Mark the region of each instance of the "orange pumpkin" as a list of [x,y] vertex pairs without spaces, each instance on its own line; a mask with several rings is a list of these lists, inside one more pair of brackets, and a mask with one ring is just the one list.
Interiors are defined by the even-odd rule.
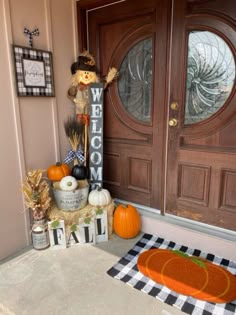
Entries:
[[215,303],[226,303],[236,299],[236,277],[225,269],[199,257],[189,256],[178,251],[159,249],[151,249],[140,254],[137,264],[139,271],[143,273],[144,275],[178,293],[194,297],[194,298]]
[[122,204],[120,204],[116,209],[114,213],[113,221],[113,225],[115,233],[122,238],[126,239],[134,237],[138,234],[140,230],[141,224],[140,216],[135,207],[129,204],[127,206]]
[[50,180],[55,181],[59,181],[64,177],[70,175],[71,171],[68,165],[64,163],[57,162],[55,165],[51,165],[47,170],[47,176]]

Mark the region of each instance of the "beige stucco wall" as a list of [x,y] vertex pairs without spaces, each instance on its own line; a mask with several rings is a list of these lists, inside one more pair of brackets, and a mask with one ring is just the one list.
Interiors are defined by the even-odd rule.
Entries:
[[[25,207],[20,187],[27,170],[37,168],[46,168],[57,161],[64,158],[69,147],[64,132],[63,122],[67,116],[73,114],[74,108],[66,96],[71,76],[70,67],[77,54],[76,41],[77,43],[75,0],[0,0],[0,85],[0,104],[1,108],[0,123],[0,166],[1,170],[0,201],[0,259],[9,256],[31,243],[28,211]],[[52,51],[53,57],[54,76],[56,97],[17,97],[16,93],[12,45],[14,44],[28,47],[28,38],[23,34],[24,26],[32,30],[39,28],[40,36],[33,39],[34,48]]]

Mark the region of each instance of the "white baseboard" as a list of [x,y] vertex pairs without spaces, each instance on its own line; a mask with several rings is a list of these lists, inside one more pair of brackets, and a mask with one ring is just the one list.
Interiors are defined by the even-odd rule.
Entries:
[[[156,235],[190,247],[198,249],[226,258],[236,261],[236,232],[234,231],[224,229],[179,217],[168,214],[164,216],[160,214],[160,211],[144,206],[128,202],[134,205],[140,213],[142,221],[142,232]],[[127,203],[127,201],[116,199],[116,203]]]

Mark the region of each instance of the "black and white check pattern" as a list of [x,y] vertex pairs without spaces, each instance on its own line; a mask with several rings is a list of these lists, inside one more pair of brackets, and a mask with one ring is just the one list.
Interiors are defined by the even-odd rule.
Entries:
[[[15,61],[15,68],[16,78],[17,92],[18,96],[55,96],[54,85],[53,75],[52,58],[52,53],[48,51],[38,50],[31,48],[24,47],[18,46],[13,46],[13,49]],[[39,87],[35,86],[26,86],[25,83],[24,78],[23,59],[36,61],[43,62],[44,66],[45,86]]]
[[80,149],[76,151],[75,151],[71,149],[68,152],[67,156],[66,157],[63,162],[67,164],[71,163],[76,157],[80,163],[83,163],[85,160],[83,151]]
[[230,303],[222,304],[211,303],[195,299],[189,296],[181,295],[170,290],[166,287],[155,282],[138,271],[137,264],[137,260],[140,253],[152,248],[173,249],[182,251],[190,255],[199,256],[225,268],[234,275],[236,275],[236,262],[231,261],[214,255],[209,253],[205,253],[197,249],[193,249],[186,246],[177,244],[171,241],[155,236],[148,234],[144,234],[141,239],[137,242],[133,248],[110,269],[106,272],[111,276],[126,283],[131,286],[158,299],[159,300],[177,308],[188,314],[201,315],[231,315],[236,314],[236,300]]
[[38,29],[37,28],[33,31],[28,30],[30,29],[24,28],[24,33],[27,37],[28,35],[29,43],[29,44],[32,49],[33,45],[33,36],[39,36],[40,34]]

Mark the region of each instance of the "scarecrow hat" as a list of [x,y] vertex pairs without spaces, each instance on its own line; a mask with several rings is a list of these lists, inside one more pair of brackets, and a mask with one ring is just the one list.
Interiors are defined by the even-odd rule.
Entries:
[[79,55],[76,62],[74,62],[71,66],[71,71],[72,75],[76,73],[77,70],[88,71],[92,72],[96,72],[95,60],[93,56],[87,51],[85,51]]

